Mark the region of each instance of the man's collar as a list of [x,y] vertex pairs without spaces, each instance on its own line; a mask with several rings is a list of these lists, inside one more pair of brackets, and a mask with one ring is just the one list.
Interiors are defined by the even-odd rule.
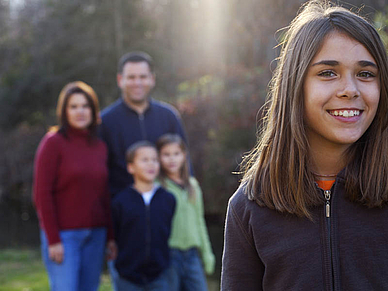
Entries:
[[153,107],[154,102],[153,98],[149,97],[148,99],[147,106],[142,113],[140,113],[123,99],[123,97],[121,97],[121,102],[123,105],[124,106],[135,113],[139,115],[143,114],[148,111]]

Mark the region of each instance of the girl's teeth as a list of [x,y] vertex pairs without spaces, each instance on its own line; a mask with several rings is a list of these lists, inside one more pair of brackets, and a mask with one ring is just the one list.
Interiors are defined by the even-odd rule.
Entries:
[[348,110],[350,111],[346,110],[342,110],[340,111],[338,110],[333,110],[335,111],[330,111],[330,114],[334,116],[338,116],[349,117],[357,116],[361,113],[360,112],[359,110]]

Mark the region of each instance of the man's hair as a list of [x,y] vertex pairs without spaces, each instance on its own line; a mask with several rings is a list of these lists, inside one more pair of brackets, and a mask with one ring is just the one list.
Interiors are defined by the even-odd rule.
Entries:
[[242,167],[245,173],[242,181],[249,199],[254,200],[260,205],[283,212],[310,217],[309,207],[323,204],[324,200],[316,188],[308,154],[309,148],[303,112],[304,104],[303,85],[309,65],[329,34],[337,32],[346,35],[362,44],[375,60],[379,70],[380,98],[376,115],[370,126],[360,139],[350,146],[346,154],[348,164],[346,168],[346,194],[349,200],[373,207],[381,206],[388,201],[388,114],[388,78],[386,50],[376,30],[364,18],[342,7],[338,7],[327,1],[309,1],[290,25],[284,40],[277,68],[272,79],[268,100],[265,106],[265,116],[257,145],[244,160]]
[[133,163],[134,160],[137,152],[140,148],[150,147],[155,149],[155,151],[157,151],[156,146],[152,143],[148,141],[145,140],[139,141],[133,144],[127,149],[125,155],[127,165],[129,163]]
[[124,54],[121,58],[118,63],[118,73],[121,74],[123,73],[123,70],[126,63],[133,63],[146,62],[148,65],[151,73],[154,73],[154,63],[152,57],[148,54],[144,52],[140,51],[135,51]]

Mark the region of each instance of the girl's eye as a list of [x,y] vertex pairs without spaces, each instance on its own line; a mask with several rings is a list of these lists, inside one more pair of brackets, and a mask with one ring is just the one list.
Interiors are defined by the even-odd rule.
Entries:
[[318,76],[327,77],[332,77],[336,75],[332,70],[323,70],[325,71],[320,71],[322,72],[318,73]]
[[363,71],[358,74],[359,77],[368,78],[374,77],[377,76],[373,73],[369,71]]

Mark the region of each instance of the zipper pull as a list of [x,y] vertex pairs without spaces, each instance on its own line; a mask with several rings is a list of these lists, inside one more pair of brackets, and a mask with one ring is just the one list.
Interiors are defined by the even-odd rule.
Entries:
[[325,190],[324,193],[326,201],[326,217],[329,218],[330,216],[330,202],[331,194],[331,190]]

